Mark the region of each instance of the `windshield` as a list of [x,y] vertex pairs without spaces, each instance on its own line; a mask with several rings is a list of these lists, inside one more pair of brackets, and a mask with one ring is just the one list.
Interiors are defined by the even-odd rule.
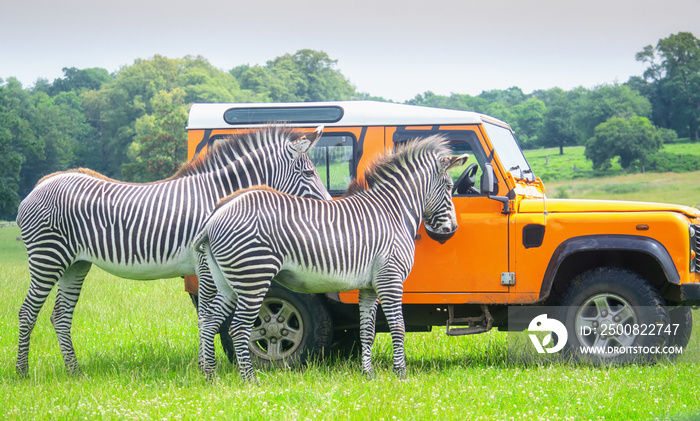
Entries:
[[517,179],[525,179],[534,181],[535,177],[521,150],[517,144],[512,132],[507,128],[484,122],[483,127],[484,127],[499,158],[503,167],[513,175]]

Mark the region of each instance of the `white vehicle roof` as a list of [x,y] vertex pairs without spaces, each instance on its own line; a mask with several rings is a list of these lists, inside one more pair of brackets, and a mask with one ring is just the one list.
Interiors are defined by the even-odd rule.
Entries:
[[224,115],[227,111],[234,109],[285,109],[310,108],[314,107],[338,109],[338,118],[333,121],[316,121],[312,119],[306,121],[289,123],[290,126],[302,126],[323,125],[327,127],[340,126],[346,127],[365,126],[437,125],[478,124],[487,121],[509,127],[507,124],[497,119],[473,112],[373,101],[334,101],[330,102],[278,103],[194,103],[189,112],[188,129],[220,129],[248,127],[275,122],[274,120],[254,124],[242,122],[233,124],[225,120]]

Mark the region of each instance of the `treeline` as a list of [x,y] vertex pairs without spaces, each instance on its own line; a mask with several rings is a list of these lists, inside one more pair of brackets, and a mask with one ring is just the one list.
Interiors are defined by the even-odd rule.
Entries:
[[309,50],[300,51],[273,59],[264,66],[239,66],[227,72],[215,68],[204,57],[189,57],[174,59],[158,56],[148,59],[140,59],[112,74],[101,68],[78,69],[64,68],[64,77],[52,81],[38,80],[32,88],[25,88],[14,78],[0,79],[0,154],[4,163],[0,168],[0,219],[12,218],[20,201],[45,174],[76,167],[87,167],[117,179],[140,182],[151,181],[168,177],[186,160],[186,123],[189,106],[195,102],[256,102],[348,100],[358,97],[353,86],[335,67],[336,61],[329,58],[326,53]]
[[[112,74],[101,68],[80,69],[64,68],[64,77],[52,81],[40,80],[27,89],[14,78],[0,79],[0,153],[4,160],[0,170],[0,220],[13,218],[20,200],[43,175],[75,167],[87,167],[114,178],[137,182],[152,181],[170,176],[186,159],[186,123],[189,106],[195,102],[276,102],[369,99],[384,100],[357,91],[326,53],[312,50],[302,50],[272,59],[264,65],[244,65],[225,71],[215,68],[203,57],[168,58],[161,56],[136,61]],[[635,57],[649,66],[645,73],[624,83],[565,91],[557,88],[525,94],[517,87],[501,90],[486,91],[477,96],[457,94],[442,96],[427,92],[406,102],[412,104],[478,111],[502,119],[512,125],[523,147],[530,148],[558,146],[563,154],[565,146],[585,144],[595,167],[604,169],[615,156],[630,166],[643,161],[664,142],[674,141],[678,136],[697,141],[700,116],[700,41],[688,33],[679,33],[659,41],[655,47],[647,46]]]

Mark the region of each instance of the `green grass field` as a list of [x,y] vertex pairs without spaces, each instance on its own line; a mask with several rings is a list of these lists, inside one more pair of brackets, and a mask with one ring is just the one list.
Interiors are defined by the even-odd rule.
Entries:
[[[606,177],[624,175],[623,170],[616,159],[612,161],[612,168],[605,172],[597,171],[592,168],[592,163],[586,159],[584,154],[585,146],[571,146],[564,148],[564,155],[559,155],[559,148],[535,149],[523,151],[535,174],[546,183],[550,183],[554,181],[586,179],[597,177]],[[690,142],[665,144],[660,153],[675,155],[687,155],[693,157],[700,156],[700,142],[691,143]],[[680,171],[680,168],[671,171]]]
[[[180,279],[145,282],[121,280],[94,268],[87,279],[76,312],[73,337],[84,376],[77,378],[66,376],[54,331],[49,320],[53,297],[46,303],[32,336],[29,379],[20,379],[15,372],[17,337],[17,313],[28,287],[26,256],[21,243],[16,240],[18,228],[0,228],[0,273],[5,281],[0,308],[0,397],[0,419],[76,420],[81,419],[277,419],[288,420],[311,419],[353,420],[502,419],[690,419],[700,415],[700,385],[698,364],[674,363],[604,367],[567,364],[526,365],[508,362],[508,334],[496,331],[479,335],[451,338],[438,328],[429,333],[408,333],[406,341],[408,380],[398,381],[391,369],[391,342],[388,334],[379,333],[374,348],[376,380],[365,380],[356,360],[325,359],[302,369],[259,371],[260,387],[242,383],[236,370],[218,349],[218,380],[209,384],[197,369],[197,330],[195,313]],[[695,332],[686,355],[698,355],[700,330],[696,311]]]
[[652,173],[625,175],[621,175],[613,177],[581,179],[562,181],[551,181],[545,183],[548,197],[588,199],[603,199],[645,201],[680,204],[700,208],[700,172],[690,172],[686,173]]
[[[585,159],[583,146],[565,147],[563,156],[558,154],[558,148],[527,150],[525,154],[535,174],[545,182],[548,197],[557,198],[602,199],[646,201],[681,204],[700,208],[700,172],[678,172],[625,174],[618,162],[613,162],[613,168],[604,174],[593,170],[591,162]],[[678,143],[664,146],[663,151],[671,154],[700,156],[700,143]]]

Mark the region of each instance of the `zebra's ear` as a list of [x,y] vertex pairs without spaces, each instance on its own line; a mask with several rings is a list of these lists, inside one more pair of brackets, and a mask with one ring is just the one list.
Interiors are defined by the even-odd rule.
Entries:
[[443,171],[447,171],[452,168],[461,166],[465,164],[469,158],[469,154],[464,154],[455,158],[454,156],[440,158],[440,165],[443,169]]
[[306,153],[317,143],[321,136],[323,131],[324,126],[319,126],[314,132],[305,134],[291,143],[292,149],[296,157]]

